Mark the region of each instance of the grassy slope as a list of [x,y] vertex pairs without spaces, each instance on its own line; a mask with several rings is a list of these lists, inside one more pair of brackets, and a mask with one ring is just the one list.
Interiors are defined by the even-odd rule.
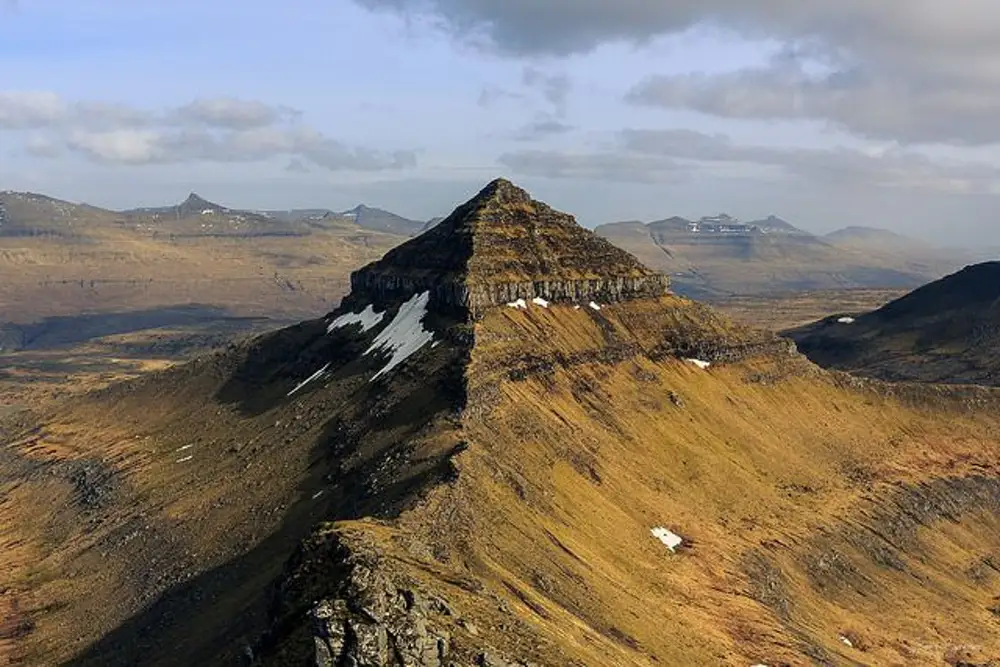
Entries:
[[[840,664],[937,664],[951,647],[974,644],[985,656],[1000,656],[992,612],[1000,581],[986,559],[1000,551],[997,394],[988,390],[894,389],[830,375],[787,353],[701,369],[661,353],[664,340],[721,353],[750,334],[692,302],[670,298],[580,310],[567,307],[492,310],[476,327],[476,344],[467,373],[470,398],[459,425],[427,381],[462,362],[447,344],[422,352],[398,370],[386,393],[369,388],[370,365],[350,362],[366,341],[352,342],[333,380],[286,401],[283,392],[316,366],[328,341],[319,322],[282,334],[245,357],[263,369],[228,392],[240,361],[203,361],[153,378],[134,391],[78,401],[45,417],[43,429],[4,450],[11,476],[0,508],[5,582],[38,625],[23,646],[37,662],[76,652],[122,623],[90,658],[93,665],[140,656],[153,664],[232,657],[263,625],[260,597],[297,540],[319,519],[349,519],[339,529],[377,544],[395,568],[440,595],[478,628],[474,639],[547,664],[807,664],[807,653]],[[313,497],[327,472],[369,461],[379,470],[399,443],[415,443],[400,471],[432,459],[462,439],[469,447],[453,459],[460,474],[396,520],[376,510],[399,486],[356,472],[376,494],[367,503],[324,506]],[[80,504],[80,486],[65,465],[99,460],[115,469],[106,506]],[[674,556],[648,532],[661,524],[688,538],[689,546]],[[179,466],[177,448],[194,443],[196,467]],[[41,476],[30,474],[32,463],[49,465]],[[457,640],[472,633],[454,627]]]
[[[895,497],[934,479],[997,478],[1000,420],[988,413],[964,414],[958,400],[908,406],[877,391],[845,388],[844,383],[798,360],[750,362],[703,371],[686,362],[639,359],[614,365],[587,363],[518,381],[502,380],[488,391],[493,408],[464,420],[470,449],[459,457],[459,483],[439,490],[430,505],[405,517],[406,531],[451,535],[451,566],[472,572],[544,638],[540,654],[552,664],[752,664],[804,664],[808,653],[841,664],[937,664],[953,646],[978,646],[980,655],[1000,656],[992,612],[1000,581],[982,562],[1000,547],[1000,527],[994,507],[975,496],[965,511],[957,500],[949,505],[950,518],[928,516],[901,550],[896,568],[878,564],[871,555],[894,549],[875,534],[907,516]],[[609,306],[600,315],[563,309],[497,312],[480,326],[470,377],[484,387],[510,367],[497,361],[531,346],[537,353],[593,350],[606,342],[606,324],[641,328],[643,319]],[[661,524],[690,539],[690,547],[673,556],[648,532]],[[504,644],[505,615],[490,615],[482,606],[480,626],[494,629],[497,645]],[[839,637],[848,636],[857,648],[848,648]]]

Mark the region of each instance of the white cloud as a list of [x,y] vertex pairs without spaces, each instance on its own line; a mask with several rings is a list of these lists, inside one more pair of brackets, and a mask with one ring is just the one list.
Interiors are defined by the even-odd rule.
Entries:
[[724,135],[710,135],[684,130],[644,130],[628,129],[617,134],[616,150],[596,153],[566,153],[558,151],[523,151],[504,154],[499,162],[518,173],[553,178],[579,178],[641,183],[673,181],[713,164],[746,165],[754,169],[758,179],[774,173],[787,179],[802,179],[828,187],[909,189],[945,193],[1000,193],[1000,167],[984,163],[938,163],[923,154],[898,148],[870,151],[843,148],[823,149],[774,147],[736,144]]
[[558,56],[587,52],[614,41],[641,45],[657,37],[680,34],[702,25],[724,30],[732,39],[780,45],[772,66],[731,73],[662,76],[644,81],[629,98],[636,102],[676,109],[691,109],[722,117],[802,119],[831,124],[858,135],[914,143],[985,145],[1000,143],[1000,4],[993,0],[967,0],[951,3],[940,0],[753,0],[620,0],[612,3],[595,0],[548,0],[544,2],[481,0],[355,0],[365,7],[434,18],[456,37],[515,57]]
[[175,110],[172,115],[177,121],[191,124],[234,129],[246,129],[270,126],[287,119],[297,119],[302,113],[287,107],[269,105],[262,102],[224,97],[215,97],[196,100]]
[[677,182],[685,177],[685,169],[673,160],[665,157],[624,152],[578,153],[566,153],[558,151],[536,150],[526,150],[503,154],[499,159],[500,164],[519,174],[549,178],[597,181],[648,183]]
[[283,157],[331,170],[379,171],[414,167],[417,159],[412,151],[385,152],[345,144],[299,122],[300,113],[287,107],[225,97],[199,99],[181,107],[155,112],[114,103],[68,101],[53,93],[41,92],[0,92],[0,129],[12,132],[35,131],[24,143],[25,152],[36,157],[56,157],[64,148],[97,162],[136,165],[198,162],[251,162]]

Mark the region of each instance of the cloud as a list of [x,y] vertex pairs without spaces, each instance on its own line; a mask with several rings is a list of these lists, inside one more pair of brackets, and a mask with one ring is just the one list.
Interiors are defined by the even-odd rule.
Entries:
[[552,107],[555,114],[561,117],[566,115],[568,98],[572,88],[572,82],[566,74],[549,74],[533,67],[526,67],[523,72],[522,77],[523,84],[528,88],[539,92]]
[[263,161],[279,156],[331,170],[375,171],[412,168],[417,164],[413,151],[383,152],[345,144],[299,122],[301,113],[288,107],[223,97],[198,99],[184,106],[157,112],[115,103],[70,101],[48,92],[0,92],[0,130],[37,132],[25,144],[25,152],[36,157],[55,157],[65,149],[101,163],[137,165],[186,163],[197,161],[232,163]]
[[287,120],[294,120],[301,116],[301,112],[287,107],[269,105],[262,102],[223,97],[200,99],[177,109],[171,114],[177,121],[190,124],[233,129],[245,129],[265,127]]
[[1000,79],[987,87],[967,86],[965,82],[931,81],[902,77],[875,77],[861,70],[843,71],[820,75],[810,74],[800,67],[772,67],[715,75],[698,74],[649,78],[630,91],[627,99],[636,104],[674,109],[687,109],[725,118],[815,120],[863,137],[917,144],[985,145],[1000,142],[1000,88]]
[[760,177],[772,171],[790,180],[800,179],[823,186],[845,186],[857,189],[879,187],[951,193],[997,193],[1000,182],[1000,167],[982,163],[939,164],[923,154],[898,148],[868,152],[846,148],[826,149],[782,148],[736,144],[725,135],[710,135],[684,130],[645,130],[627,129],[616,135],[617,150],[587,154],[552,151],[525,151],[506,154],[500,158],[500,163],[523,174],[556,178],[584,178],[643,183],[675,180],[680,172],[694,173],[710,164],[747,165],[757,170]]
[[416,164],[415,154],[407,151],[387,153],[346,145],[310,128],[296,126],[289,128],[267,128],[219,133],[203,130],[126,129],[103,132],[77,132],[72,134],[67,143],[68,148],[98,162],[135,165],[172,164],[200,161],[226,163],[254,162],[284,156],[331,170],[374,171],[413,168]]
[[519,174],[557,179],[645,183],[676,182],[685,178],[685,168],[672,160],[659,156],[609,152],[587,154],[583,153],[565,153],[557,151],[527,150],[504,154],[497,160],[500,164]]
[[513,138],[518,141],[523,141],[527,142],[538,141],[554,136],[565,134],[574,130],[574,127],[553,118],[547,118],[543,116],[527,124],[514,133]]
[[671,108],[692,109],[729,118],[796,118],[828,123],[862,136],[898,140],[903,142],[986,145],[1000,142],[1000,3],[993,0],[965,0],[957,4],[934,0],[841,0],[834,2],[787,0],[621,0],[612,3],[593,0],[500,1],[496,0],[354,0],[372,9],[429,17],[457,37],[512,57],[559,56],[588,52],[604,44],[622,42],[638,44],[708,25],[734,39],[779,46],[772,66],[728,74],[658,77],[639,85],[631,100]]
[[305,162],[298,158],[292,158],[286,167],[287,172],[301,174],[311,173],[311,170]]
[[28,129],[48,127],[62,121],[68,114],[67,105],[59,96],[49,92],[27,91],[13,91],[11,92],[0,92],[0,129]]

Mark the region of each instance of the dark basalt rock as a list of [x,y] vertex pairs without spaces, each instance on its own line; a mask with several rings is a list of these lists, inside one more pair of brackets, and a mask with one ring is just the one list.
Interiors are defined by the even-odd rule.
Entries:
[[437,306],[466,309],[475,315],[488,307],[538,297],[553,301],[585,302],[592,300],[608,303],[631,298],[661,296],[668,291],[669,279],[643,266],[638,260],[577,224],[574,217],[554,210],[504,179],[497,179],[433,229],[387,253],[384,258],[352,274],[352,299],[382,302],[402,299],[428,290]]

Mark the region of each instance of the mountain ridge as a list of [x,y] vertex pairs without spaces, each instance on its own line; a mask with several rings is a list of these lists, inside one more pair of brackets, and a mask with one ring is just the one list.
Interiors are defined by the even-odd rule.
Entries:
[[875,311],[831,316],[815,323],[786,332],[806,355],[817,364],[883,379],[1000,385],[1000,296],[1000,260],[971,265],[951,275],[923,286]]
[[[706,306],[668,293],[661,276],[510,184],[495,181],[435,228],[359,271],[358,287],[326,316],[239,343],[188,364],[1,422],[1,515],[5,593],[31,628],[14,641],[28,663],[192,665],[227,664],[401,667],[704,664],[890,664],[983,663],[998,655],[992,555],[1000,544],[1000,391],[991,388],[894,385],[823,370],[808,362],[787,339],[733,323]],[[449,285],[509,285],[558,298],[452,300]],[[604,291],[622,276],[649,280],[653,290]],[[568,238],[573,254],[561,255],[552,241]],[[583,292],[556,284],[579,281]]]

